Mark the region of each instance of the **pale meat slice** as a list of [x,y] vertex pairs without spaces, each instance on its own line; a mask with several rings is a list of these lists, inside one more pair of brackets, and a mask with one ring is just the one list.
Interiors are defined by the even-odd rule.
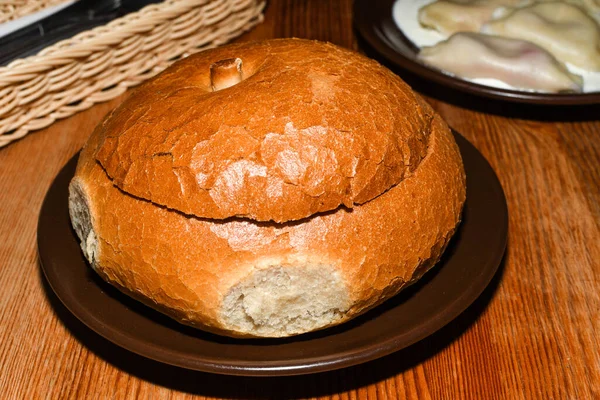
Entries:
[[425,6],[420,9],[418,14],[419,22],[424,27],[433,29],[448,36],[461,31],[478,32],[485,23],[492,19],[496,11],[507,7],[519,5],[520,0],[468,0],[464,1],[450,0],[442,0],[431,3]]
[[[565,3],[571,4],[577,6],[581,8],[585,11],[593,18],[600,23],[600,0],[564,0]],[[526,0],[528,1],[522,5],[528,5],[536,3],[552,2],[556,2],[558,0]]]
[[495,35],[530,41],[546,49],[560,61],[564,63],[568,63],[588,71],[600,71],[600,27],[582,8],[562,2],[545,2],[514,10],[502,18],[488,22],[482,28],[482,32]]
[[462,78],[469,79],[497,79],[515,88],[543,92],[582,92],[582,80],[579,76],[572,74],[548,52],[532,43],[524,41],[474,33],[456,33],[445,41],[441,42],[434,46],[422,48],[418,57],[425,63]]

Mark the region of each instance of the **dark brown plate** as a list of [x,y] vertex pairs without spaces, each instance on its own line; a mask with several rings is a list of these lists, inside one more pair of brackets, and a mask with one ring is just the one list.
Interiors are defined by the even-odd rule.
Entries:
[[354,20],[356,28],[369,45],[393,64],[410,71],[421,77],[455,89],[477,95],[506,101],[544,105],[574,105],[600,103],[600,92],[594,92],[578,94],[561,93],[553,94],[501,89],[469,82],[446,74],[437,69],[428,66],[420,62],[417,58],[418,49],[402,32],[393,19],[392,10],[396,0],[381,0],[376,2],[368,0],[354,0]]
[[210,334],[181,325],[124,295],[100,279],[84,260],[68,216],[68,184],[74,173],[77,156],[70,160],[53,182],[42,205],[38,228],[38,247],[42,268],[51,287],[67,308],[92,330],[118,345],[148,358],[190,369],[234,375],[291,375],[330,370],[362,363],[388,354],[408,346],[435,332],[460,314],[478,297],[494,275],[502,259],[507,239],[508,217],[504,193],[494,172],[482,155],[463,136],[456,135],[467,173],[467,201],[464,209],[463,222],[440,263],[419,282],[374,310],[350,322],[334,328],[286,339],[250,340],[233,339]]

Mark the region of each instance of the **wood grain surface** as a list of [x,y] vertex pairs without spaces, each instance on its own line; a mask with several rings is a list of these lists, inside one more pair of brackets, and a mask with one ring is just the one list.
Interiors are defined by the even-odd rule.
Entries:
[[[64,308],[49,288],[40,269],[36,247],[37,218],[44,195],[61,166],[80,148],[98,120],[121,100],[100,105],[34,133],[0,151],[0,399],[156,399],[227,398],[422,399],[600,399],[600,107],[548,108],[506,104],[460,94],[422,81],[404,71],[395,70],[427,98],[451,125],[469,139],[491,163],[498,175],[507,196],[510,216],[509,242],[504,262],[489,287],[469,309],[440,331],[409,348],[364,365],[314,375],[279,378],[243,378],[205,374],[160,364],[122,350],[85,327]],[[328,1],[272,0],[268,6],[265,23],[239,40],[292,36],[326,40],[376,56],[357,38],[352,26],[352,1]]]

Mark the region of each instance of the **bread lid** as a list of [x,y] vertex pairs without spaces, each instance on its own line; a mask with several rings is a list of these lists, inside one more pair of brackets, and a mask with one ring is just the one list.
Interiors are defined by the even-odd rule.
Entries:
[[100,138],[95,157],[118,188],[132,195],[181,212],[203,218],[220,219],[236,216],[261,221],[283,222],[296,220],[343,206],[350,208],[373,199],[412,173],[426,154],[433,111],[399,78],[377,63],[358,54],[326,43],[295,39],[282,39],[261,42],[236,44],[202,52],[176,63],[160,75],[142,85],[98,126]]

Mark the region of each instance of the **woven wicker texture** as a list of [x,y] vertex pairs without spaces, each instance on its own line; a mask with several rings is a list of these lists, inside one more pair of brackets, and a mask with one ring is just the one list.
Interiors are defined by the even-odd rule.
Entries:
[[31,131],[44,128],[58,119],[64,118],[90,107],[94,104],[112,99],[158,73],[175,61],[190,54],[225,43],[262,21],[263,0],[168,0],[162,3],[151,5],[108,24],[80,34],[45,49],[35,56],[17,60],[5,67],[0,67],[0,148],[24,136]]
[[20,18],[24,16],[44,9],[53,6],[66,2],[66,0],[0,0],[0,23],[1,23]]

